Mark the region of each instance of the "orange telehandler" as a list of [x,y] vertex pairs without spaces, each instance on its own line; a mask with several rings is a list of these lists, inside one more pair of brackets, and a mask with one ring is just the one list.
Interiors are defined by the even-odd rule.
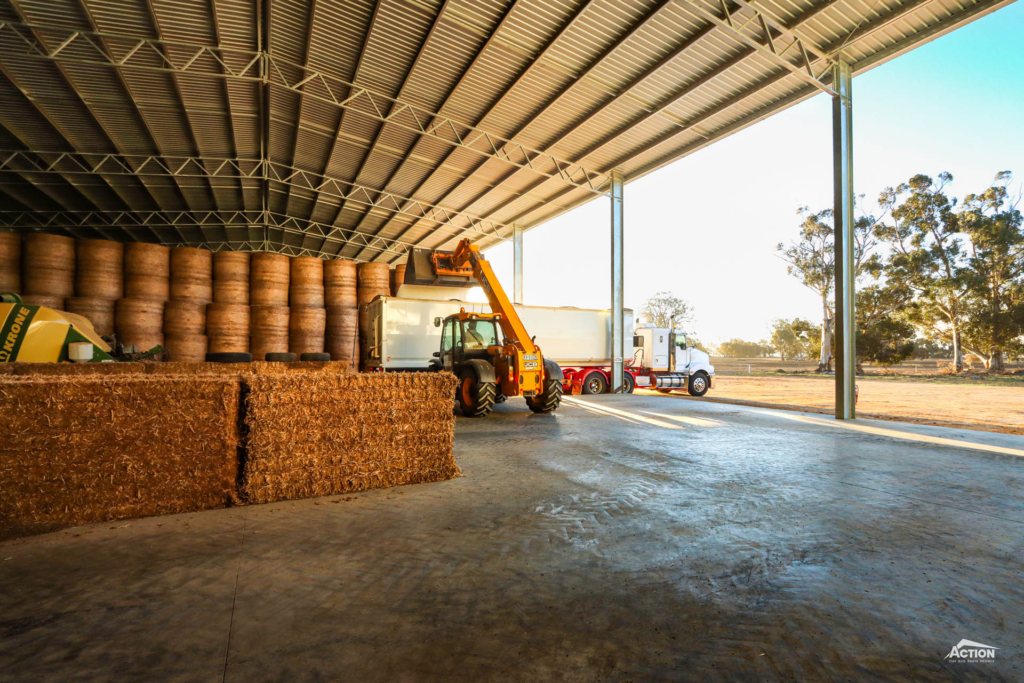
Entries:
[[[431,256],[436,276],[468,276],[476,279],[486,294],[492,313],[466,313],[465,309],[444,319],[440,351],[434,353],[433,368],[452,371],[460,380],[456,397],[465,416],[478,417],[488,414],[496,401],[502,401],[506,397],[523,396],[534,413],[548,413],[557,409],[561,401],[563,374],[556,362],[546,359],[527,332],[513,306],[498,282],[489,263],[479,252],[479,248],[464,238],[454,252],[435,251]],[[498,329],[503,337],[499,343]]]

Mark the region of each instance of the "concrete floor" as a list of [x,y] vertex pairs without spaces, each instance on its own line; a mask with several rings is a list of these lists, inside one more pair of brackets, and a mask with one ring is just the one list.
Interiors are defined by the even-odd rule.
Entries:
[[[485,420],[458,419],[456,453],[465,475],[458,480],[352,495],[85,527],[0,545],[0,680],[214,681],[867,680],[1023,680],[1024,668],[1024,437],[857,421],[855,431],[821,418],[661,396],[601,397],[569,401],[555,416],[535,416],[513,400]],[[998,647],[994,663],[952,663],[944,658],[962,638]]]

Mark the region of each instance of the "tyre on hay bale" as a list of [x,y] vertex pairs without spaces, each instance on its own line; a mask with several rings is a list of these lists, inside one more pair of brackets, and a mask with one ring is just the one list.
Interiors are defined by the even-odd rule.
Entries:
[[75,240],[70,237],[40,233],[26,235],[23,246],[22,261],[23,276],[21,285],[25,294],[48,296],[64,299],[75,295]]
[[289,300],[290,266],[290,260],[288,256],[271,253],[256,253],[251,256],[250,265],[250,288],[249,293],[251,305],[288,306]]
[[21,259],[22,241],[20,233],[0,232],[0,293],[9,292],[18,294],[22,293],[21,276]]
[[250,305],[250,255],[245,252],[222,251],[213,253],[213,302]]
[[124,290],[126,299],[164,301],[169,300],[170,252],[168,247],[156,244],[139,242],[126,244],[124,250]]
[[265,354],[265,360],[269,362],[295,362],[297,358],[296,354],[288,352],[272,352]]
[[75,290],[78,298],[106,299],[113,301],[124,297],[123,276],[124,244],[110,240],[79,238],[75,241],[76,263]]
[[170,259],[170,271],[169,294],[171,300],[178,300],[208,303],[213,301],[213,253],[204,249],[188,247],[176,247],[171,250]]
[[73,297],[65,300],[63,310],[85,317],[93,326],[96,333],[102,336],[109,336],[115,333],[115,301],[103,298],[83,297]]
[[246,352],[211,352],[206,354],[205,358],[206,362],[219,363],[247,363],[252,362],[252,357],[250,353]]
[[307,352],[300,355],[300,360],[306,362],[328,362],[332,359],[329,353],[323,353]]

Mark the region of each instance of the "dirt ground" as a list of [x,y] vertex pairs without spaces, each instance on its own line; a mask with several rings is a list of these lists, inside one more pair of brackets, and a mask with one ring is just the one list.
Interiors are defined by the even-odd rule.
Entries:
[[[814,372],[817,366],[817,360],[782,360],[778,358],[730,358],[714,356],[710,359],[718,374],[740,374],[773,372],[781,369],[787,372]],[[866,374],[906,375],[915,376],[936,374],[951,363],[948,359],[911,359],[889,369],[870,365],[864,367]],[[968,355],[965,359],[965,371],[984,373],[983,365]],[[1010,372],[1024,369],[1024,363],[1020,362],[1006,361],[1006,370]]]
[[[1024,387],[963,385],[863,378],[856,380],[859,388],[858,414],[862,416],[909,420],[915,422],[958,425],[1024,435]],[[717,375],[714,390],[708,393],[707,398],[804,407],[830,413],[834,410],[834,383],[825,377],[727,376]]]

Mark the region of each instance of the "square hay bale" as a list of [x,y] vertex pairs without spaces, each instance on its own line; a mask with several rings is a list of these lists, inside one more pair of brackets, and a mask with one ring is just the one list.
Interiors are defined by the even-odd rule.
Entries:
[[235,377],[170,375],[154,376],[133,373],[54,376],[0,376],[0,431],[4,436],[0,451],[0,539],[86,523],[224,507],[236,499],[239,465],[241,381]]
[[243,470],[243,493],[250,504],[327,495],[413,483],[447,480],[461,475],[453,456],[454,422],[452,403],[457,379],[449,373],[402,373],[338,374],[316,373],[255,374],[249,378],[246,417],[248,448]]

